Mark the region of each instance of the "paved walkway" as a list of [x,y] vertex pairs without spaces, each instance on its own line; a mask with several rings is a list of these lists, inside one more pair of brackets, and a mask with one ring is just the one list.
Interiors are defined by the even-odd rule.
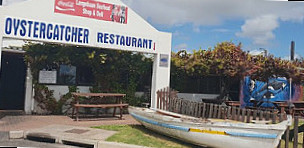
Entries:
[[124,124],[140,124],[135,120],[129,115],[124,115],[122,120],[117,119],[119,118],[113,117],[91,118],[81,118],[81,120],[77,122],[70,118],[71,117],[63,116],[40,116],[28,115],[24,115],[22,116],[5,116],[4,118],[0,119],[0,131],[25,130],[24,131],[36,128],[40,128],[45,126],[57,124],[62,125],[69,125],[74,126],[89,127],[103,125]]
[[[65,145],[56,143],[51,144],[19,139],[8,139],[8,131],[24,131],[24,134],[32,133],[37,134],[43,133],[49,134],[57,139],[66,139],[74,141],[84,141],[84,143],[91,143],[92,139],[96,148],[104,147],[121,148],[144,148],[139,146],[125,144],[112,142],[103,141],[114,133],[111,131],[103,131],[99,129],[89,128],[95,126],[103,125],[136,124],[140,124],[129,115],[124,115],[122,120],[113,117],[91,118],[82,118],[79,122],[75,121],[69,117],[65,116],[43,116],[25,115],[21,116],[6,116],[0,120],[0,146],[6,145],[9,146],[19,146],[42,147],[52,148],[55,147],[73,147]],[[92,135],[90,136],[85,136],[85,134],[76,133],[80,131]],[[71,131],[71,133],[67,133],[67,131]]]

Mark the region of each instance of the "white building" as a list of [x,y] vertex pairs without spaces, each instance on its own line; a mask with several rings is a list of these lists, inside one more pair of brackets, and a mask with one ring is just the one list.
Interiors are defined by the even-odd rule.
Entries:
[[[0,47],[7,46],[3,41],[7,39],[56,43],[72,45],[77,46],[94,47],[111,50],[115,50],[132,51],[153,54],[154,58],[151,92],[151,104],[153,109],[156,105],[156,91],[162,88],[169,86],[170,70],[171,44],[171,33],[160,32],[153,27],[138,15],[131,9],[119,0],[88,0],[84,1],[80,0],[28,0],[23,2],[15,3],[11,5],[0,7]],[[29,114],[35,109],[32,86],[32,77],[29,70],[22,60],[23,56],[23,51],[19,49],[1,48],[1,52],[0,93],[0,110],[23,110]],[[56,85],[52,85],[48,88],[55,90],[55,97],[65,94],[68,90],[67,86]],[[44,78],[51,78],[47,81],[54,81],[50,71],[50,75]],[[88,91],[88,87],[81,87],[79,91]]]

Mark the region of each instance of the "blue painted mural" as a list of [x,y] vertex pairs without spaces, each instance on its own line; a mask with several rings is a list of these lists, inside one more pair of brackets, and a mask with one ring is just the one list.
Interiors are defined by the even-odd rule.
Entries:
[[[253,106],[255,102],[256,103],[259,103],[258,106],[265,107],[273,107],[273,103],[270,102],[279,101],[285,101],[289,100],[290,96],[290,85],[289,81],[285,78],[271,78],[268,80],[268,84],[265,82],[250,79],[250,77],[246,77],[243,84],[241,97],[241,101],[242,107],[249,106]],[[297,101],[301,98],[302,94],[302,87],[300,86],[292,85],[291,93],[291,97],[292,101]]]

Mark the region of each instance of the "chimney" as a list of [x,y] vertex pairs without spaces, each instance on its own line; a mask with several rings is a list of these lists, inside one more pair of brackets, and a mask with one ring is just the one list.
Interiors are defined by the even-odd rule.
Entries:
[[294,61],[295,45],[295,42],[293,41],[291,41],[291,50],[290,48],[291,51],[290,56],[290,60],[293,61]]

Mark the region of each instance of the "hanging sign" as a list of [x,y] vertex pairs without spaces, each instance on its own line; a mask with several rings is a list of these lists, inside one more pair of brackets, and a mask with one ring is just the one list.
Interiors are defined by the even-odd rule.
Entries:
[[39,78],[38,82],[41,84],[56,84],[57,78],[57,71],[50,71],[40,70],[39,73]]
[[92,0],[55,0],[54,13],[59,13],[71,15],[84,17],[96,19],[100,20],[116,22],[124,24],[127,24],[127,20],[128,8],[124,6],[120,5],[110,4],[96,1]]

